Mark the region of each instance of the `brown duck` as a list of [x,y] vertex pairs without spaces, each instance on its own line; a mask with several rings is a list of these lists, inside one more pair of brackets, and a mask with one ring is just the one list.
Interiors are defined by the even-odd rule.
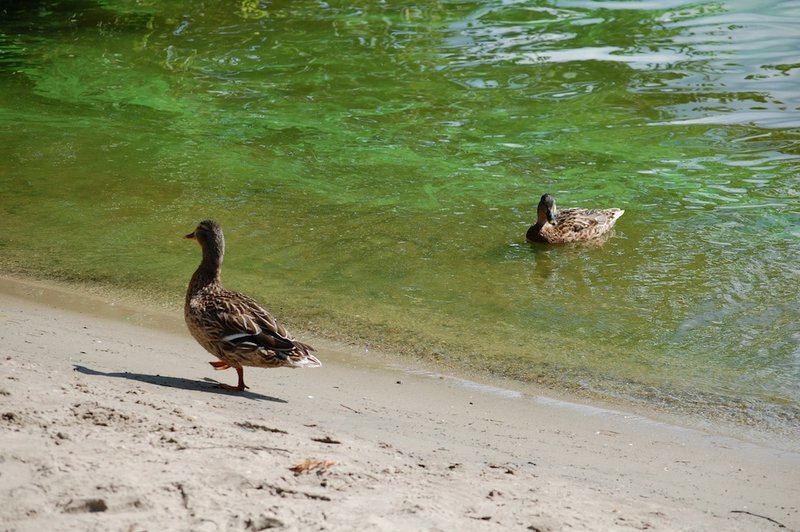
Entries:
[[537,210],[537,222],[527,230],[526,239],[532,242],[555,243],[563,243],[587,241],[597,238],[610,230],[625,211],[617,208],[595,210],[579,208],[571,208],[557,211],[554,198],[549,194],[545,194],[541,197]]
[[276,321],[272,315],[249,296],[228,290],[221,285],[220,271],[224,253],[224,236],[220,225],[211,219],[200,222],[195,231],[184,238],[196,240],[201,245],[203,256],[202,261],[192,277],[187,290],[184,310],[186,323],[190,332],[200,345],[220,360],[209,362],[217,371],[234,367],[238,375],[238,386],[220,385],[224,389],[242,391],[248,388],[244,383],[243,366],[271,368],[276,367],[321,367],[320,361],[312,354],[313,348],[294,339],[283,326]]

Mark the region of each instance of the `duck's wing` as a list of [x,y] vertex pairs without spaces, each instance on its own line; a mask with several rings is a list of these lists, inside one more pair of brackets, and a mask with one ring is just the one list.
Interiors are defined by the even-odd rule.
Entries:
[[573,208],[565,209],[559,211],[557,217],[557,226],[577,232],[584,231],[601,224],[608,222],[608,217],[600,211],[596,211],[587,209]]
[[251,354],[258,351],[266,356],[273,356],[284,361],[289,365],[319,365],[319,361],[309,352],[314,351],[313,347],[293,339],[284,326],[277,322],[273,316],[253,299],[246,295],[227,291],[215,299],[216,314],[215,318],[218,341],[224,344],[224,350]]
[[569,209],[564,209],[558,212],[556,229],[565,238],[574,239],[574,240],[597,236],[611,228],[624,211],[617,209],[594,210],[577,208],[571,208]]

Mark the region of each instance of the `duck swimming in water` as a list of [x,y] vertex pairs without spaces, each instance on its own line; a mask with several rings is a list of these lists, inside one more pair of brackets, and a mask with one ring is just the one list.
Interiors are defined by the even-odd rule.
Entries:
[[578,208],[571,208],[558,211],[553,196],[545,193],[541,198],[537,208],[537,222],[527,230],[526,237],[528,241],[546,243],[564,243],[588,241],[607,233],[624,213],[622,209],[614,208],[597,210]]
[[246,389],[243,376],[243,366],[268,368],[279,367],[321,367],[320,361],[312,354],[313,348],[294,339],[282,325],[277,322],[271,314],[250,297],[224,288],[221,282],[220,271],[224,253],[224,237],[220,225],[212,220],[204,220],[185,238],[195,240],[200,244],[203,254],[202,261],[192,277],[187,289],[184,312],[188,329],[197,342],[218,359],[209,363],[218,371],[234,367],[238,375],[238,386],[219,385],[224,389],[242,391]]

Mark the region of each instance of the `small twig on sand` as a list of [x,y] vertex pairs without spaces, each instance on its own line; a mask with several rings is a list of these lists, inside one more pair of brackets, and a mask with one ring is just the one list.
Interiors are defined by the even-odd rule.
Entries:
[[769,517],[742,510],[732,510],[731,513],[747,514],[748,515],[764,519],[773,523],[780,528],[787,528],[785,525]]
[[340,403],[340,407],[341,406],[357,414],[361,414],[361,412],[346,405]]
[[178,450],[184,450],[188,449],[193,450],[205,450],[228,449],[235,449],[255,451],[281,452],[284,453],[291,454],[291,450],[275,447],[238,445],[220,445],[218,446],[183,446],[178,448]]
[[238,426],[244,429],[253,431],[258,430],[266,431],[275,433],[288,434],[288,432],[281,429],[273,428],[262,425],[255,424],[248,421],[243,422],[234,422],[234,425]]
[[312,441],[328,444],[341,444],[341,442],[337,440],[332,439],[329,435],[321,438],[311,438]]

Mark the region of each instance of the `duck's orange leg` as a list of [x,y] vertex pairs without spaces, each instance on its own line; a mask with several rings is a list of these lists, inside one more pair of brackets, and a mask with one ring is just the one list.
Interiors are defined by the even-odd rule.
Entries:
[[222,370],[229,369],[231,366],[224,362],[220,360],[216,360],[218,361],[210,361],[209,364],[216,370]]
[[[220,383],[218,386],[223,389],[233,391],[237,391],[241,392],[250,388],[245,385],[243,377],[243,368],[239,367],[240,368],[235,368],[237,372],[238,376],[238,385],[236,386],[225,385]],[[219,369],[224,369],[223,367]]]

